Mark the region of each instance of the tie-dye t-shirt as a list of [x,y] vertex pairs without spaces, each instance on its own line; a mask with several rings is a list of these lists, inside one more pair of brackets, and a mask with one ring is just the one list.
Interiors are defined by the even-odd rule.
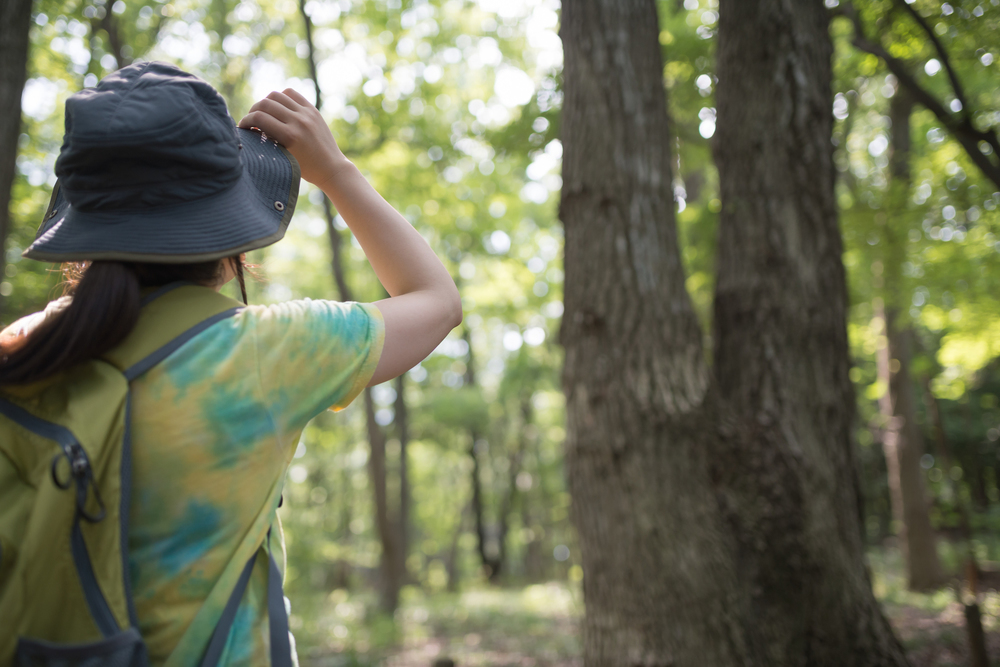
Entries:
[[[140,626],[153,666],[186,667],[198,665],[217,622],[243,568],[269,530],[272,552],[283,571],[283,540],[279,523],[268,525],[280,497],[284,476],[306,422],[327,408],[343,408],[370,382],[381,352],[384,335],[381,314],[373,305],[306,300],[252,307],[210,326],[132,384],[133,495],[130,510],[129,550],[132,590]],[[267,611],[267,560],[259,551],[250,582],[239,608],[220,665],[228,667],[254,667],[270,665]]]

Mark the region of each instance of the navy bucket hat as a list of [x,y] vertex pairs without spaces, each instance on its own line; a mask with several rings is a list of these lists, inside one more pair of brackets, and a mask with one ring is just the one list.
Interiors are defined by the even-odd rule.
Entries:
[[96,87],[73,95],[66,102],[64,141],[55,168],[57,179],[46,216],[25,257],[48,262],[111,260],[162,263],[190,263],[222,258],[269,245],[283,238],[296,204],[300,182],[299,164],[289,152],[258,132],[236,128],[222,97],[210,84],[167,63],[149,62],[128,66],[104,78]]

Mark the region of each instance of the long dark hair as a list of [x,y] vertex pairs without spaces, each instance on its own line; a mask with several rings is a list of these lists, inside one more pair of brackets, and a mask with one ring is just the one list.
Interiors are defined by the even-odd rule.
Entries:
[[112,349],[124,340],[138,322],[142,289],[182,281],[211,286],[217,283],[221,276],[225,262],[232,262],[245,302],[246,298],[241,257],[236,257],[191,264],[155,264],[97,260],[90,262],[63,265],[66,286],[65,293],[72,298],[64,308],[47,316],[45,320],[26,336],[0,342],[0,386],[27,384],[45,379],[86,360],[98,357]]

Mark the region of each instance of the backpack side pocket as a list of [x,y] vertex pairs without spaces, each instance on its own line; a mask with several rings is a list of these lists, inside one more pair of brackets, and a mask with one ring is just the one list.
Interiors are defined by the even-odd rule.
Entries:
[[137,630],[130,628],[99,641],[82,644],[62,644],[24,638],[19,639],[14,663],[15,667],[145,667],[148,663],[144,644]]

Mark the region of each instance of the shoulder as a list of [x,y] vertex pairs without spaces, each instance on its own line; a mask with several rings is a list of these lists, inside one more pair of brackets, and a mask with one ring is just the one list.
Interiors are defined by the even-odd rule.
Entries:
[[65,296],[50,302],[44,310],[25,316],[15,321],[0,332],[0,343],[8,342],[28,335],[48,318],[66,308],[71,301],[71,297]]
[[367,325],[374,319],[381,321],[381,314],[373,304],[310,299],[306,298],[269,305],[249,306],[241,313],[246,320],[256,326],[269,327],[286,327],[299,325],[309,328],[318,326],[322,328],[331,327],[337,328]]
[[238,326],[245,333],[252,333],[260,348],[276,348],[285,345],[292,345],[306,349],[327,349],[333,347],[355,348],[381,339],[384,327],[380,311],[372,304],[306,299],[302,299],[263,306],[249,306],[240,314]]

